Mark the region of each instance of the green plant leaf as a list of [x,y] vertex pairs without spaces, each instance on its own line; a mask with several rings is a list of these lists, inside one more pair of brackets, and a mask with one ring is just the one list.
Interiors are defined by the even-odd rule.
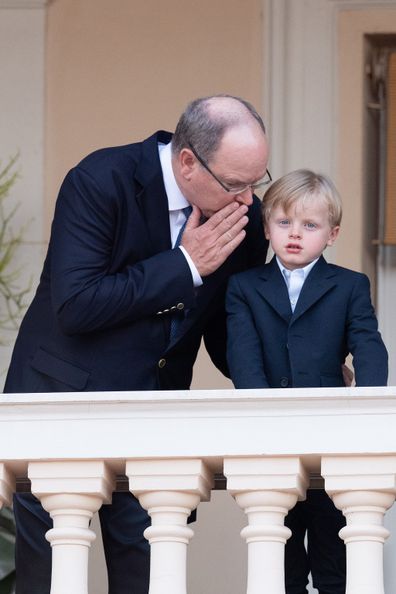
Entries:
[[[14,517],[12,511],[7,508],[3,508],[0,512],[0,584],[9,576],[14,573],[15,569],[14,548],[15,550],[15,526]],[[0,594],[2,591],[0,588]]]
[[[0,163],[0,331],[13,331],[17,329],[23,312],[27,305],[25,298],[31,287],[31,280],[26,287],[21,287],[19,283],[21,268],[14,266],[16,251],[21,245],[25,228],[21,228],[16,231],[12,228],[13,219],[20,204],[8,205],[7,201],[11,190],[19,175],[14,169],[19,155],[15,154],[2,169]],[[0,346],[8,343],[0,338]]]
[[11,573],[8,576],[2,580],[0,580],[0,594],[15,594],[16,590],[15,588],[16,584],[15,571]]

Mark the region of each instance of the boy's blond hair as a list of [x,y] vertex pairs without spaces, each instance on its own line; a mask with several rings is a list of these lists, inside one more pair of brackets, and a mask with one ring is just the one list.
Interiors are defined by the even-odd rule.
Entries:
[[310,170],[304,169],[300,169],[291,172],[283,176],[274,182],[266,192],[262,202],[262,214],[265,225],[269,220],[272,210],[278,207],[282,207],[285,213],[298,201],[306,201],[314,199],[322,199],[328,207],[329,213],[329,223],[332,228],[340,225],[342,216],[342,205],[340,196],[334,184],[329,177],[323,174],[318,174]]

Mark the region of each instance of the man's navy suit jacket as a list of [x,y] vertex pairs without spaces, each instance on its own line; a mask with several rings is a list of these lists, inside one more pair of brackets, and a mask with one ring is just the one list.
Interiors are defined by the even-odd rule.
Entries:
[[[169,143],[172,135],[160,131],[143,142],[95,151],[68,173],[61,187],[56,206],[49,247],[37,292],[20,328],[5,387],[5,392],[38,392],[98,390],[186,389],[190,386],[193,366],[202,336],[214,363],[227,374],[225,347],[226,340],[224,298],[226,283],[230,274],[265,261],[267,243],[263,234],[258,200],[251,206],[246,239],[219,270],[204,279],[203,285],[196,292],[186,260],[180,249],[171,249],[168,206],[158,152],[158,143]],[[170,310],[182,302],[187,312],[180,338],[169,343]]]
[[388,372],[387,352],[377,328],[377,322],[370,297],[369,281],[365,275],[328,263],[322,256],[313,267],[303,285],[294,313],[292,312],[286,283],[274,256],[269,264],[237,274],[230,279],[226,302],[228,317],[228,360],[232,381],[237,388],[326,387],[344,386],[342,366],[348,353],[352,353],[356,383],[360,386],[386,385]]

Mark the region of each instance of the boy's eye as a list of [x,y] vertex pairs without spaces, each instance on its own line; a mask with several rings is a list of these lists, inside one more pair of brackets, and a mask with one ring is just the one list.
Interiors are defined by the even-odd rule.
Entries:
[[290,221],[286,219],[283,219],[279,221],[279,223],[281,226],[285,226],[289,225]]
[[316,228],[316,224],[311,222],[307,222],[306,224],[305,222],[305,226],[310,229],[312,229]]

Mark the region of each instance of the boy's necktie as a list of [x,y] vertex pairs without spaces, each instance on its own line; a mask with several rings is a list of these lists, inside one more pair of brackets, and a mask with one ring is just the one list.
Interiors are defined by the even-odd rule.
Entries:
[[[185,316],[185,310],[180,311],[178,310],[173,313],[171,317],[170,332],[170,340],[171,342],[176,335],[183,320]],[[185,229],[188,219],[192,212],[192,207],[188,206],[183,209],[183,213],[185,214],[186,218],[180,230],[175,243],[174,248],[176,248],[180,245],[183,233]]]

